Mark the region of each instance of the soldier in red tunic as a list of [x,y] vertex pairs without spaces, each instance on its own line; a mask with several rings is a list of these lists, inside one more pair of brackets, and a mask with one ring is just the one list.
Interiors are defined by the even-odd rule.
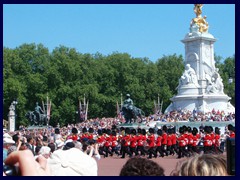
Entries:
[[176,133],[175,128],[173,128],[171,129],[172,133],[172,137],[171,135],[172,143],[172,148],[175,153],[178,154],[177,140],[177,136]]
[[99,149],[98,152],[99,150],[99,154],[104,156],[105,158],[106,156],[106,155],[104,151],[104,147],[105,139],[104,137],[101,129],[98,129],[97,141]]
[[215,131],[214,144],[214,150],[216,154],[223,153],[223,152],[220,148],[220,129],[217,127],[215,127]]
[[203,137],[204,143],[204,153],[207,154],[211,152],[212,142],[211,130],[209,126],[205,126],[204,128],[205,136]]
[[82,129],[82,133],[80,137],[81,142],[82,140],[87,138],[88,140],[88,132],[86,127],[85,127],[83,128]]
[[130,130],[131,129],[127,128],[125,130],[125,135],[122,140],[122,157],[120,158],[125,158],[125,154],[127,153],[130,157],[132,157],[132,153],[131,153],[129,148],[130,144],[130,140],[131,138],[130,134]]
[[107,158],[108,156],[109,153],[112,157],[113,154],[110,149],[112,141],[111,136],[111,130],[109,129],[107,129],[105,134],[104,135],[105,139],[104,148],[104,150]]
[[188,146],[187,144],[188,149],[188,153],[190,154],[193,154],[194,152],[192,149],[193,141],[193,137],[192,130],[190,126],[188,126],[187,128],[188,134],[188,138],[187,136],[188,140]]
[[71,135],[68,136],[67,139],[72,139],[73,141],[77,141],[78,139],[78,130],[74,127],[73,126],[71,133],[72,131]]
[[[147,152],[144,147],[144,138],[146,140],[144,137],[143,133],[143,129],[139,128],[137,130],[138,135],[137,133],[137,152],[139,153],[140,150],[140,154],[141,156],[145,156],[146,153],[147,155]],[[146,136],[146,131],[145,134]]]
[[152,157],[153,154],[156,159],[157,155],[157,154],[155,150],[154,149],[155,145],[155,141],[154,130],[153,128],[149,128],[149,133],[150,133],[147,140],[149,148],[148,151],[149,157],[147,158],[151,159]]
[[162,130],[160,129],[158,129],[157,132],[158,135],[156,141],[156,148],[155,152],[158,153],[159,151],[160,156],[163,157],[164,157],[164,155],[162,151],[161,144],[162,146],[161,142],[162,144]]
[[121,152],[119,152],[117,147],[118,145],[118,140],[117,135],[115,130],[112,131],[112,136],[111,140],[112,140],[111,146],[112,150],[111,149],[112,155],[114,153],[118,155],[119,157],[120,153]]
[[137,148],[137,140],[136,129],[132,129],[131,132],[130,146],[130,150],[132,154],[134,153],[136,157],[138,155]]
[[197,147],[198,144],[200,140],[200,137],[198,133],[198,130],[195,126],[192,131],[192,141],[193,139],[192,147],[192,151],[195,153],[199,153],[199,151]]
[[93,128],[89,128],[88,133],[89,131],[88,135],[88,139],[90,140],[94,139],[93,138],[94,129]]
[[177,139],[179,147],[179,149],[178,158],[182,158],[184,156],[188,157],[189,155],[187,151],[186,150],[186,144],[187,146],[186,142],[186,138],[184,132],[184,127],[180,127],[179,130],[180,135]]
[[230,124],[226,127],[228,127],[229,133],[229,137],[231,138],[235,138],[235,127],[231,124]]
[[162,138],[162,152],[165,153],[166,156],[168,156],[167,147],[167,127],[165,124],[162,128],[162,133],[163,131]]
[[175,154],[172,148],[172,132],[171,128],[168,129],[167,142],[167,151],[170,152],[170,155],[174,155]]

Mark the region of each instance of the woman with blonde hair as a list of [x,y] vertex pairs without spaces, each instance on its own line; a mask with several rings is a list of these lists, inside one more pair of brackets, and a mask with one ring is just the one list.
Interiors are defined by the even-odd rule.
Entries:
[[227,170],[227,164],[226,157],[222,155],[202,154],[201,155],[197,155],[193,157],[189,158],[179,162],[176,167],[171,173],[172,176],[226,176],[228,175]]

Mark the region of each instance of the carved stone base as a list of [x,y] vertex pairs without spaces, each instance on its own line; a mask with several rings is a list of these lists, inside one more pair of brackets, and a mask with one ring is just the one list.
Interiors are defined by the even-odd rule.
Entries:
[[211,112],[213,108],[214,109],[217,111],[221,111],[223,110],[224,112],[235,113],[235,109],[229,102],[230,98],[226,95],[218,95],[214,94],[216,95],[178,95],[171,98],[172,103],[170,105],[165,111],[165,112],[169,112],[173,110],[182,109],[186,109],[192,111],[195,109],[196,110],[204,113],[209,112]]

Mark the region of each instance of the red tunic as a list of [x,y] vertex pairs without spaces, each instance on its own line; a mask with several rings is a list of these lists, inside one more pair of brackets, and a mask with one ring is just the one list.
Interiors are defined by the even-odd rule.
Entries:
[[178,144],[177,143],[177,139],[176,134],[172,134],[171,139],[172,137],[172,145]]
[[163,145],[167,145],[167,133],[164,132],[162,136],[162,143]]
[[221,135],[217,134],[215,136],[215,145],[214,143],[215,147],[219,147],[220,145],[220,136]]
[[131,147],[135,148],[137,145],[137,136],[135,135],[134,134],[131,138],[130,143],[130,147]]
[[172,146],[172,135],[168,135],[167,138],[167,146]]
[[155,146],[155,138],[154,134],[152,134],[148,136],[148,144],[150,148]]
[[107,135],[105,137],[105,141],[104,146],[107,147],[111,146],[112,139],[111,136]]
[[181,134],[180,137],[177,138],[177,139],[179,143],[180,148],[181,147],[186,146],[185,138],[184,134]]
[[116,136],[112,136],[112,147],[116,147],[118,145],[117,138]]
[[230,132],[230,138],[235,138],[235,132]]
[[143,146],[143,135],[141,134],[139,134],[137,138],[137,146]]
[[125,135],[122,140],[124,141],[123,146],[129,146],[130,144],[130,135]]
[[212,138],[211,134],[206,134],[204,138],[203,137],[204,142],[204,146],[212,146]]
[[197,146],[199,140],[199,136],[197,135],[193,136],[195,135],[192,136],[193,142],[192,146]]
[[192,133],[189,133],[188,136],[188,144],[191,145],[193,144],[193,137]]
[[98,144],[102,147],[104,146],[105,140],[104,136],[98,136],[97,140]]
[[162,140],[162,136],[158,135],[157,139],[156,140],[156,144],[157,148],[159,146],[161,146],[162,142],[161,144]]

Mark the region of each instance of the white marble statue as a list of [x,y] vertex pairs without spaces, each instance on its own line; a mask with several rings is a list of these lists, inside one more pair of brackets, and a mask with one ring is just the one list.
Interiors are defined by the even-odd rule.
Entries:
[[212,75],[210,80],[210,78],[207,78],[208,82],[207,88],[206,89],[206,93],[210,94],[211,93],[218,93],[223,94],[224,92],[223,93],[224,86],[222,80],[222,79],[219,74],[218,72],[218,68],[217,67],[215,71]]
[[197,77],[195,71],[190,65],[191,64],[186,64],[184,73],[183,74],[180,79],[181,86],[182,85],[190,84],[192,83],[197,85],[198,84],[197,79]]

